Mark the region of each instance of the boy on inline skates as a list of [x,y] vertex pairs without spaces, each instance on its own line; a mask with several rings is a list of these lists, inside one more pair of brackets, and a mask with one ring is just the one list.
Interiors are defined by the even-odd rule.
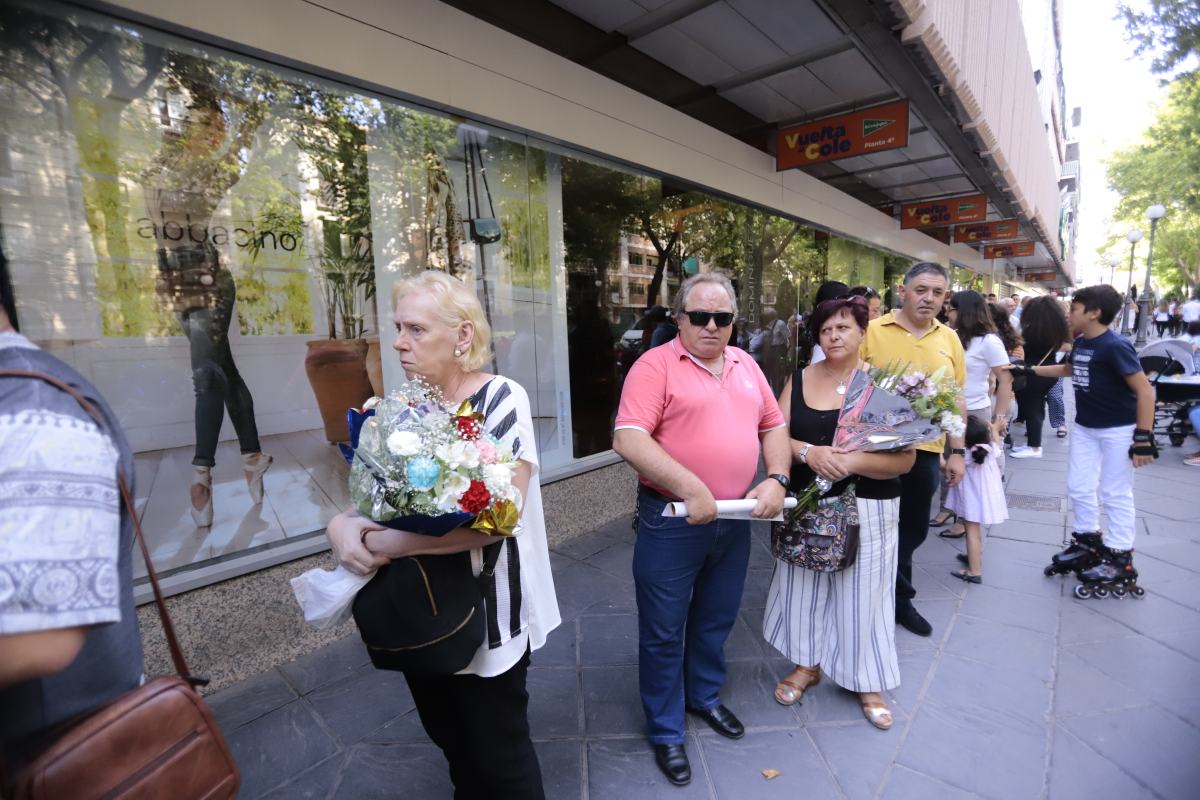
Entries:
[[[1108,328],[1122,304],[1122,297],[1110,286],[1100,285],[1080,289],[1072,297],[1069,322],[1076,337],[1070,358],[1063,364],[1014,368],[1014,373],[1054,378],[1071,376],[1075,394],[1076,415],[1070,442],[1067,482],[1074,515],[1074,541],[1045,569],[1046,575],[1074,572],[1082,582],[1075,589],[1076,597],[1106,597],[1110,591],[1122,597],[1128,592],[1140,598],[1145,592],[1136,584],[1137,573],[1132,564],[1135,523],[1132,469],[1152,463],[1159,454],[1153,438],[1154,394],[1131,343]],[[1107,533],[1100,533],[1100,503],[1110,521]]]

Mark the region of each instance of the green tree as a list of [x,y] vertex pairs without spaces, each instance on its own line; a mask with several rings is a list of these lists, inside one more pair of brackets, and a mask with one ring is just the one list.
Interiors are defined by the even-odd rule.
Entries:
[[[1107,162],[1108,185],[1122,195],[1113,213],[1113,219],[1125,230],[1134,227],[1145,227],[1145,209],[1160,202],[1168,211],[1156,227],[1154,265],[1156,278],[1160,286],[1192,288],[1200,284],[1200,73],[1179,77],[1171,83],[1166,100],[1158,110],[1155,120],[1137,144],[1114,153]],[[1114,238],[1100,251],[1118,259],[1122,244]]]
[[1117,19],[1124,22],[1129,40],[1135,45],[1135,55],[1153,54],[1152,70],[1161,74],[1171,73],[1191,57],[1200,53],[1200,4],[1195,0],[1150,0],[1149,11],[1136,10],[1126,3],[1119,3]]

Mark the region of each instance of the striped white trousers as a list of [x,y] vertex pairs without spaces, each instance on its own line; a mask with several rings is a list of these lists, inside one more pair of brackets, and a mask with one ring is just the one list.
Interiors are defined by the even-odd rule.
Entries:
[[843,688],[857,692],[879,692],[898,687],[900,680],[895,641],[895,593],[899,499],[879,500],[858,498],[857,505],[860,518],[860,541],[857,559],[851,567],[840,572],[820,573],[777,561],[764,613],[763,634],[769,643],[798,666],[820,666],[823,672]]

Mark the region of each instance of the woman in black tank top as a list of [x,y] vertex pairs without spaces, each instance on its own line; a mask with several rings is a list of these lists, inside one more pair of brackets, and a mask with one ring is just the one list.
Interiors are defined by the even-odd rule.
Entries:
[[894,633],[896,563],[900,485],[898,477],[913,467],[914,451],[894,453],[844,452],[831,447],[841,406],[850,379],[862,365],[858,355],[867,326],[868,308],[862,298],[842,298],[820,304],[811,318],[812,332],[827,358],[795,373],[784,388],[779,405],[789,423],[793,460],[791,479],[793,491],[800,493],[819,476],[833,482],[827,496],[840,495],[852,481],[855,487],[860,526],[859,550],[854,565],[840,572],[818,573],[777,560],[764,616],[764,637],[797,666],[775,689],[776,701],[790,706],[820,680],[822,672],[843,688],[859,693],[865,718],[875,727],[889,729],[893,718],[882,693],[900,685]]

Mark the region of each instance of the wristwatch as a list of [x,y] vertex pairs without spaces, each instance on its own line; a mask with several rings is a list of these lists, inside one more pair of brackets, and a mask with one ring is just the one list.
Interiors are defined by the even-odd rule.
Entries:
[[786,490],[790,488],[790,479],[787,475],[781,474],[772,474],[767,477],[776,481]]
[[799,459],[802,463],[807,464],[807,458],[808,454],[811,449],[812,445],[808,443],[804,443],[801,448],[798,455]]
[[951,455],[961,455],[965,456],[965,448],[951,448]]

